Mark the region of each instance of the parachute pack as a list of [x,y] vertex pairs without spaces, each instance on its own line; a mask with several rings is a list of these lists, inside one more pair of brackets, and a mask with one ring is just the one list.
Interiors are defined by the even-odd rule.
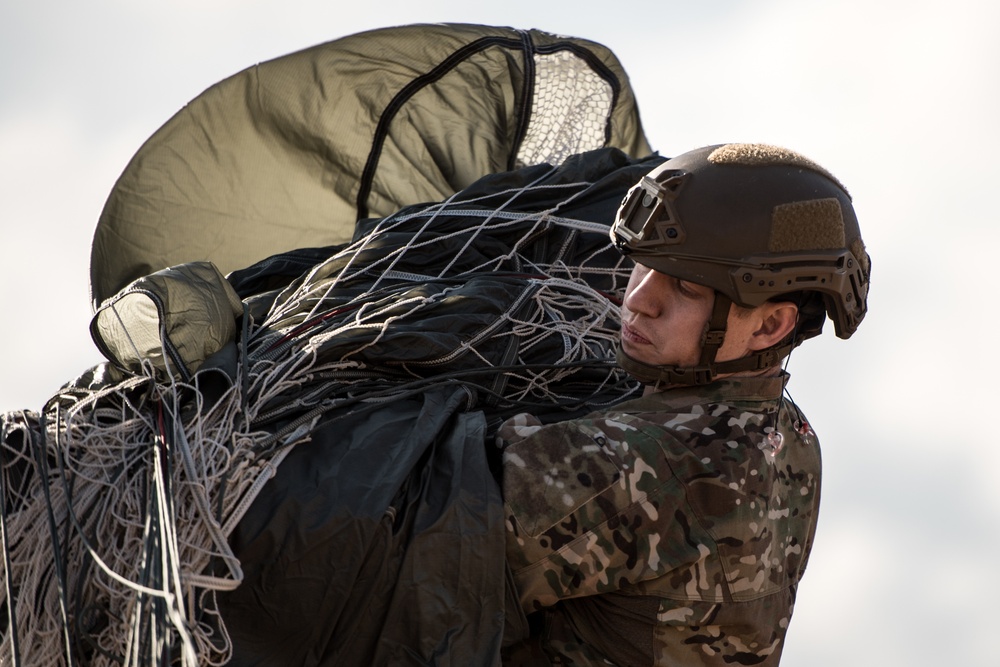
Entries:
[[531,31],[464,25],[424,25],[361,33],[253,67],[212,87],[180,111],[140,148],[111,193],[95,234],[92,262],[93,337],[109,360],[70,381],[40,409],[0,415],[0,536],[3,542],[1,663],[19,665],[497,664],[502,640],[523,630],[524,619],[508,584],[494,432],[503,419],[524,410],[554,422],[608,406],[641,390],[614,362],[619,304],[631,266],[611,245],[608,230],[623,195],[662,158],[650,154],[626,76],[611,52],[594,42]]

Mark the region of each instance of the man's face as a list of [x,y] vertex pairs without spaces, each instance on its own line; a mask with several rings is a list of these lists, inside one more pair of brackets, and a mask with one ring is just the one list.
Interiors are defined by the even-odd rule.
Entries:
[[[682,280],[636,264],[630,277],[621,311],[622,321],[621,342],[623,350],[634,359],[652,365],[687,366],[697,365],[700,358],[702,336],[713,307],[715,294],[712,288]],[[748,341],[753,332],[753,323],[733,313],[731,308],[725,340],[717,355],[717,361],[740,358],[749,352]]]

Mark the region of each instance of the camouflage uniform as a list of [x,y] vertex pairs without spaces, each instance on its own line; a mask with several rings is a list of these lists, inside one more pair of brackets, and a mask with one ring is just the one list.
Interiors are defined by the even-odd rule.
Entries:
[[505,664],[726,665],[778,665],[797,587],[814,537],[820,491],[820,455],[818,441],[796,407],[786,398],[779,419],[780,444],[771,433],[786,377],[723,379],[699,388],[682,387],[652,394],[581,419],[544,426],[528,415],[514,417],[502,426],[497,438],[504,449],[504,494],[507,525],[507,555],[524,612],[540,612],[545,627],[505,652]]

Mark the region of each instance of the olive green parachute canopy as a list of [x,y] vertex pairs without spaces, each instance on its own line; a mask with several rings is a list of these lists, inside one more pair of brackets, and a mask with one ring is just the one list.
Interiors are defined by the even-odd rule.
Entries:
[[626,74],[612,52],[595,42],[536,31],[471,25],[437,24],[398,27],[356,34],[251,67],[209,88],[177,113],[138,150],[109,196],[95,232],[91,261],[91,291],[95,307],[139,277],[182,263],[211,261],[224,275],[282,251],[349,241],[359,218],[385,216],[409,204],[444,200],[486,174],[547,162],[558,165],[569,155],[604,147],[616,147],[637,158],[650,154]]

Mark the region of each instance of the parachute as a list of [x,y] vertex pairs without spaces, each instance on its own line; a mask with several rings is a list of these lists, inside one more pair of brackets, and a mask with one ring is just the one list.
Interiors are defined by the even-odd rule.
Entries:
[[631,266],[609,245],[608,228],[627,189],[662,159],[649,152],[626,76],[610,51],[587,40],[485,26],[423,24],[363,33],[256,66],[214,86],[184,108],[140,148],[111,193],[95,234],[92,263],[93,337],[109,360],[69,382],[40,409],[0,415],[0,533],[3,555],[1,663],[7,664],[181,665],[498,664],[500,647],[527,631],[506,571],[494,431],[506,417],[525,410],[554,422],[610,405],[640,390],[614,362],[619,301]]
[[91,285],[95,306],[137,278],[168,266],[209,259],[225,274],[282,251],[341,243],[351,239],[356,220],[389,215],[406,205],[443,200],[485,175],[546,162],[557,164],[572,154],[611,145],[637,157],[650,154],[626,74],[610,50],[593,42],[540,32],[467,25],[414,25],[356,34],[252,67],[213,86],[177,113],[138,150],[113,190],[100,217],[92,248]]

